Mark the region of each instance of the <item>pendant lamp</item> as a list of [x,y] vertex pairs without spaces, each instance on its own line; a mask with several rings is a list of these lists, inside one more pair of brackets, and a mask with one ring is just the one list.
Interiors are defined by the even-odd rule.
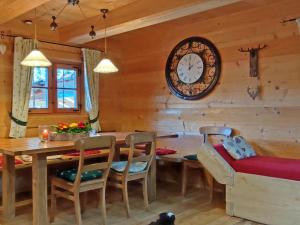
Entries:
[[[105,50],[103,59],[100,61],[98,65],[94,68],[94,72],[99,73],[105,73],[103,74],[118,72],[118,69],[113,63],[107,56],[107,46],[106,29],[106,25],[105,28]],[[103,9],[99,10],[103,13],[103,19],[107,18],[106,17],[107,12],[108,14],[108,9]]]
[[[35,18],[34,29],[34,48],[24,59],[21,63],[21,65],[31,67],[48,67],[52,65],[52,64],[38,48],[37,45],[37,35],[36,20]],[[37,17],[36,14],[36,8],[35,11],[35,17]]]

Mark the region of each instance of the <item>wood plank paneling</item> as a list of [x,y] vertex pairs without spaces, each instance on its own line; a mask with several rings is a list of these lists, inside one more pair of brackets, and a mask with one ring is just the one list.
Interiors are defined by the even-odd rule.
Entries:
[[[300,108],[299,102],[300,90],[300,41],[298,29],[295,23],[281,24],[282,18],[290,18],[299,16],[300,2],[291,0],[265,1],[256,0],[246,1],[176,20],[126,33],[110,38],[109,43],[111,56],[120,68],[120,73],[109,76],[101,76],[100,82],[101,90],[100,96],[102,126],[106,129],[114,129],[131,130],[135,129],[152,130],[160,130],[174,132],[197,133],[200,126],[207,125],[226,125],[236,129],[236,133],[240,133],[253,142],[260,153],[272,155],[300,158],[300,120],[299,116]],[[170,93],[165,80],[165,66],[168,55],[174,46],[180,41],[191,36],[200,36],[210,39],[216,46],[220,52],[222,59],[222,71],[221,78],[216,88],[205,98],[195,101],[185,101],[177,98]],[[253,102],[246,92],[249,82],[249,56],[236,50],[241,47],[256,47],[259,43],[269,45],[266,49],[260,52],[260,83],[262,90],[261,96]],[[95,42],[90,45],[94,46],[99,42]]]

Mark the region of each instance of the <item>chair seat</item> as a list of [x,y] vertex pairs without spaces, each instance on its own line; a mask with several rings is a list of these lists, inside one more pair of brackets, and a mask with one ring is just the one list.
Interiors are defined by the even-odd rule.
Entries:
[[[73,168],[71,169],[60,171],[57,173],[57,177],[58,177],[65,180],[70,182],[74,182],[76,178],[77,174],[77,169]],[[103,174],[101,170],[95,170],[93,171],[88,171],[81,174],[81,181],[88,181],[96,179],[101,178]]]
[[197,154],[193,154],[189,155],[185,155],[184,158],[188,160],[198,161]]
[[[147,166],[147,162],[135,162],[131,164],[129,168],[129,173],[136,173],[141,172],[145,170]],[[125,169],[128,162],[126,161],[120,161],[118,162],[113,162],[111,168],[112,169],[117,172],[121,172],[120,173],[124,172]]]

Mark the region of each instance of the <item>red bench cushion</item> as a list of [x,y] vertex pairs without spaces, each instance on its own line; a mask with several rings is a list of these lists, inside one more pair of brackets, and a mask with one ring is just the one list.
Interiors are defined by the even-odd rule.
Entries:
[[156,151],[156,155],[165,155],[176,154],[176,150],[164,148],[157,148]]
[[253,174],[272,177],[287,179],[293,180],[300,181],[300,160],[296,159],[291,159],[274,157],[266,156],[258,156],[240,160],[235,160],[226,152],[225,148],[221,145],[216,145],[215,148],[218,152],[232,167],[235,171],[244,173]]
[[[15,165],[23,164],[23,161],[19,160],[20,159],[15,159]],[[0,170],[2,168],[3,164],[3,158],[4,157],[0,156]]]
[[221,156],[231,165],[235,160],[236,159],[232,158],[222,144],[218,144],[220,145],[214,145],[214,147]]
[[[99,154],[101,150],[85,150],[84,152],[84,156],[88,156],[95,155]],[[79,157],[80,155],[80,151],[76,151],[72,152],[64,154],[64,156],[73,157]]]

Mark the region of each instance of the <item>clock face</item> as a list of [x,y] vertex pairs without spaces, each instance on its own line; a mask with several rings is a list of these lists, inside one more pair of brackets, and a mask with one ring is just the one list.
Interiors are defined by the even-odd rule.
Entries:
[[202,75],[204,70],[204,66],[203,61],[200,56],[194,53],[189,53],[191,54],[184,55],[180,60],[178,64],[177,71],[178,76],[181,81],[185,83],[190,84],[195,83]]
[[191,37],[180,42],[171,52],[168,58],[166,66],[166,79],[171,92],[178,97],[187,100],[194,100],[206,96],[216,85],[220,75],[221,67],[221,60],[218,52],[215,46],[209,41],[200,37]]

